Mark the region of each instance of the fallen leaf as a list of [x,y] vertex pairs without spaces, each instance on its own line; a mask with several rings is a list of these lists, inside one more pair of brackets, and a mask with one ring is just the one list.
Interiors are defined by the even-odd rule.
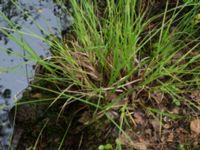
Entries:
[[136,124],[141,124],[142,126],[145,122],[144,118],[144,114],[140,112],[135,112],[134,115],[134,120]]
[[147,146],[143,143],[135,142],[131,145],[134,149],[139,150],[147,150]]
[[197,134],[200,134],[200,119],[195,119],[191,121],[190,126],[191,131]]
[[191,98],[199,105],[200,105],[200,92],[192,92],[191,94]]
[[174,133],[172,132],[168,135],[167,140],[167,142],[173,142],[174,140]]
[[148,143],[146,142],[140,142],[132,140],[130,141],[126,135],[122,134],[121,134],[117,140],[120,144],[124,145],[132,149],[141,150],[147,150],[147,147]]
[[166,140],[166,137],[164,135],[159,139],[163,142],[167,141]]

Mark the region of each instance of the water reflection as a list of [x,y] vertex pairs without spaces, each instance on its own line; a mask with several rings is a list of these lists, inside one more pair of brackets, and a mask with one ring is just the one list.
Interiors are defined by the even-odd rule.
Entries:
[[[10,136],[13,131],[8,118],[8,113],[10,109],[14,104],[15,100],[19,99],[22,95],[22,91],[28,86],[28,82],[32,79],[34,75],[34,71],[32,66],[36,63],[34,60],[27,60],[22,57],[30,55],[21,47],[16,43],[10,40],[0,32],[0,137],[2,149],[8,149],[9,141]],[[21,31],[27,32],[32,34],[33,33],[43,37],[51,34],[59,36],[61,35],[61,30],[62,28],[66,29],[70,24],[66,23],[71,19],[62,14],[61,7],[56,5],[52,0],[20,0],[16,1],[17,5],[13,4],[10,0],[0,0],[0,7],[1,11],[15,24],[15,27]],[[49,53],[49,46],[45,43],[38,39],[28,35],[22,35],[16,32],[10,32],[11,35],[22,43],[27,43],[28,46],[36,52],[38,56],[48,57]],[[9,24],[9,22],[5,21],[5,17],[0,16],[0,27],[13,28]],[[60,20],[60,19],[65,20],[60,23]],[[61,23],[66,24],[63,26]]]

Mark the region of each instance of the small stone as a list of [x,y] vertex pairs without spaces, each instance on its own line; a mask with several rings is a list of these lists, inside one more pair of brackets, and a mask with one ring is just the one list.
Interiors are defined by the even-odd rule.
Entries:
[[190,126],[191,131],[197,134],[200,134],[200,119],[195,119],[191,121]]

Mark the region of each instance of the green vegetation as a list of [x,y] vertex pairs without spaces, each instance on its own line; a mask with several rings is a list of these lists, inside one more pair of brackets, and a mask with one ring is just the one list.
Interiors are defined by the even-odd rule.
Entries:
[[[14,24],[12,30],[21,34],[28,34],[44,41],[50,44],[52,56],[49,60],[42,59],[24,42],[19,41],[6,32],[7,29],[1,29],[8,37],[16,42],[26,50],[30,55],[27,59],[37,62],[41,69],[36,76],[37,84],[30,85],[38,90],[44,90],[43,94],[45,98],[48,98],[49,108],[61,102],[62,106],[58,116],[60,116],[71,103],[80,103],[85,105],[92,115],[84,122],[85,126],[91,126],[103,118],[102,122],[109,121],[117,131],[117,135],[113,140],[117,142],[111,144],[101,143],[95,147],[98,149],[125,149],[123,148],[147,149],[148,144],[139,145],[133,140],[131,135],[134,133],[136,126],[147,118],[155,119],[159,119],[159,134],[162,134],[166,117],[174,122],[183,121],[190,122],[191,119],[199,115],[200,107],[197,101],[200,97],[193,99],[194,92],[199,92],[200,82],[200,58],[199,15],[200,3],[177,3],[172,5],[170,2],[166,1],[165,8],[156,10],[151,10],[155,1],[148,1],[145,5],[142,1],[130,0],[107,0],[102,9],[100,2],[94,1],[83,1],[69,0],[73,11],[74,22],[69,33],[64,37],[63,41],[55,38],[48,40],[37,36],[32,33],[25,33],[16,29]],[[70,127],[66,131],[60,144],[59,149],[61,149]],[[137,121],[138,117],[134,115],[138,111],[142,112],[146,117],[141,117],[139,114],[140,121]],[[185,144],[180,143],[179,149],[185,149]],[[41,102],[44,101],[42,96],[37,99]],[[178,112],[172,111],[174,109],[178,110]],[[35,146],[37,146],[38,138]]]

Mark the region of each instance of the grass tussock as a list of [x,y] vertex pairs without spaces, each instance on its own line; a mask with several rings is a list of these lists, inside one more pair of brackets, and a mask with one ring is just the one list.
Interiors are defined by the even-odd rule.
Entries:
[[[180,5],[176,4],[172,7],[167,2],[165,8],[160,14],[151,16],[147,6],[145,10],[140,11],[140,3],[135,1],[106,1],[106,6],[99,17],[99,12],[98,2],[82,2],[78,3],[72,0],[71,5],[73,9],[74,24],[71,30],[71,36],[66,35],[64,47],[61,48],[53,45],[52,51],[53,55],[51,61],[55,66],[55,72],[57,76],[69,85],[65,92],[70,91],[80,96],[87,95],[90,97],[96,96],[104,100],[106,93],[111,93],[127,97],[133,91],[137,93],[144,92],[151,99],[154,94],[163,95],[161,99],[171,100],[178,105],[181,104],[184,94],[194,89],[198,89],[199,83],[199,49],[198,25],[194,24],[194,19],[198,12],[198,6],[188,6],[184,4]],[[191,7],[186,12],[187,7]]]

